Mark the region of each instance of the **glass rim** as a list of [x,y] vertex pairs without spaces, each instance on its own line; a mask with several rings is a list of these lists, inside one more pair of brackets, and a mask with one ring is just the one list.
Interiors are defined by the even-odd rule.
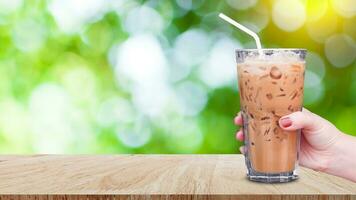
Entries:
[[307,52],[307,49],[301,48],[264,48],[260,49],[254,48],[251,48],[247,49],[237,49],[234,51],[239,52],[253,52],[257,51],[258,52],[259,50],[266,51],[300,51]]

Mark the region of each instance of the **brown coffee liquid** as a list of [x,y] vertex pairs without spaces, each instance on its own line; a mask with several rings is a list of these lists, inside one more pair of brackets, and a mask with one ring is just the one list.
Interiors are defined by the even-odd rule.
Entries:
[[294,170],[297,158],[298,140],[298,135],[297,131],[292,131],[286,132],[279,127],[278,122],[281,117],[290,113],[301,110],[302,106],[305,64],[304,62],[283,63],[259,62],[244,62],[237,65],[241,107],[244,123],[244,133],[246,138],[248,155],[253,169],[258,172],[269,173],[273,173],[290,172]]

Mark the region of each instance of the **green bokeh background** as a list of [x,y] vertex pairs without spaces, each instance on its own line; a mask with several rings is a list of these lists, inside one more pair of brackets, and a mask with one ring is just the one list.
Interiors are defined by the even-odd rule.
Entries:
[[241,143],[236,142],[234,135],[238,128],[232,122],[239,109],[239,103],[234,58],[234,48],[254,48],[252,39],[219,19],[218,13],[223,12],[257,32],[266,48],[281,47],[304,48],[310,52],[307,61],[308,72],[306,80],[305,107],[334,123],[340,130],[356,136],[356,44],[356,2],[348,0],[320,1],[293,0],[289,1],[241,0],[212,1],[204,0],[141,1],[127,0],[115,1],[23,0],[6,1],[0,0],[0,153],[237,153]]

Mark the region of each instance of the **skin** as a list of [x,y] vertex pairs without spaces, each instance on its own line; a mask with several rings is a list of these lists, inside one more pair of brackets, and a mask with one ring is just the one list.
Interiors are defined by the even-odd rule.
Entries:
[[[302,166],[312,169],[348,179],[354,182],[356,182],[356,138],[341,132],[333,124],[317,115],[305,109],[282,117],[279,121],[279,126],[283,129],[289,131],[301,129],[302,134],[301,138],[301,142],[299,164]],[[241,126],[243,121],[240,112],[234,119],[235,124]],[[244,140],[242,129],[236,133],[236,139],[240,141]],[[244,154],[244,146],[240,146],[240,152]]]

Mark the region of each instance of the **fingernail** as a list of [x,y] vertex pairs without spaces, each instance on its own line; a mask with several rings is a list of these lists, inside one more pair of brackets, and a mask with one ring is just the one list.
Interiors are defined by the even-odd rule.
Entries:
[[245,153],[244,148],[242,145],[239,149],[239,150],[243,155]]
[[287,118],[282,118],[280,121],[281,125],[285,128],[290,127],[292,124],[292,122],[290,118],[286,117]]

